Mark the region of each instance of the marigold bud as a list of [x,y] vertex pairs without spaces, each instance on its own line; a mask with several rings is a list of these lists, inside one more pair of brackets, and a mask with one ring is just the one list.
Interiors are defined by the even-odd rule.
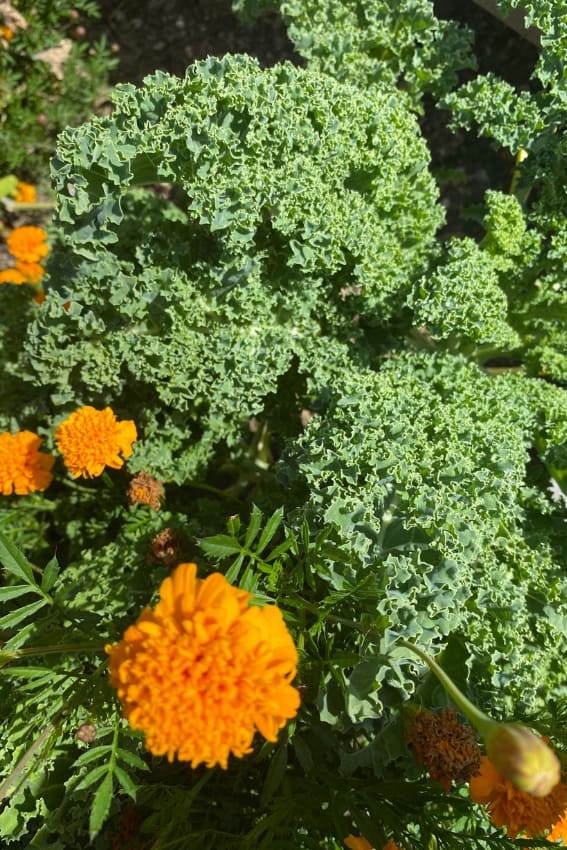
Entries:
[[485,737],[487,755],[496,769],[517,788],[535,797],[546,797],[560,781],[560,763],[558,757],[544,741],[528,728],[518,724],[496,724]]

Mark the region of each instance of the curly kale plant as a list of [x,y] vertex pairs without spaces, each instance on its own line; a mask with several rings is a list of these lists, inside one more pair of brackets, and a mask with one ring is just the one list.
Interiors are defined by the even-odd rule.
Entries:
[[408,94],[408,100],[416,108],[420,108],[424,93],[439,97],[457,84],[458,71],[476,66],[470,49],[471,33],[455,22],[435,18],[433,3],[428,0],[402,0],[394,3],[389,0],[281,0],[272,0],[268,3],[256,0],[233,0],[233,8],[245,17],[253,17],[266,8],[277,8],[288,28],[288,34],[297,51],[306,59],[310,68],[319,70],[341,80],[349,81],[364,89],[375,83],[397,86]]
[[567,4],[562,0],[533,0],[521,3],[517,0],[503,0],[499,5],[503,13],[520,6],[526,10],[526,23],[541,29],[541,52],[533,72],[530,90],[520,91],[491,73],[475,78],[444,98],[444,105],[452,110],[454,127],[477,127],[479,132],[518,155],[518,174],[513,187],[522,206],[530,242],[516,252],[513,265],[501,276],[502,287],[510,297],[510,323],[516,328],[522,340],[523,358],[532,371],[562,382],[567,381],[567,337],[565,331],[567,300],[564,271],[564,260],[567,243],[567,183],[565,133],[567,122],[567,78],[565,70],[565,56],[567,48]]
[[[183,80],[156,73],[142,89],[118,87],[113,115],[63,133],[53,167],[65,244],[50,266],[52,285],[45,308],[29,330],[26,376],[48,390],[58,412],[82,402],[104,404],[118,400],[144,433],[133,464],[180,483],[194,476],[220,441],[237,444],[245,420],[262,412],[266,397],[277,390],[278,380],[293,370],[312,376],[334,372],[328,350],[355,348],[361,324],[382,328],[400,312],[414,278],[425,271],[443,215],[428,168],[428,153],[412,116],[391,90],[375,90],[371,96],[317,73],[282,65],[262,72],[251,58],[231,57],[195,64]],[[177,206],[133,189],[143,183],[168,181],[180,192]]]

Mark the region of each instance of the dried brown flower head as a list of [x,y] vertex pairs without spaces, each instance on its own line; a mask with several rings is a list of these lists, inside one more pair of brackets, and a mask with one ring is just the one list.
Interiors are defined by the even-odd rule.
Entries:
[[89,723],[84,723],[79,726],[75,732],[75,738],[79,740],[84,743],[90,743],[94,742],[97,736],[97,728],[93,724]]
[[171,528],[165,528],[152,539],[149,550],[148,555],[149,560],[155,562],[168,566],[178,562],[181,557],[182,541],[179,535]]
[[412,714],[406,726],[406,740],[413,749],[415,760],[426,767],[432,779],[438,782],[448,791],[453,782],[464,783],[479,772],[481,756],[473,728],[460,722],[454,709],[446,708],[437,713],[422,709]]
[[164,487],[162,483],[146,472],[140,472],[132,478],[129,484],[128,491],[128,498],[131,505],[138,504],[143,504],[147,505],[156,511],[160,509],[161,501],[164,495]]

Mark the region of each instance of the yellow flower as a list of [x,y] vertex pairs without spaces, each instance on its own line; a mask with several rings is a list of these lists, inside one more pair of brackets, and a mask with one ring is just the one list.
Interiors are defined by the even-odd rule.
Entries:
[[14,34],[13,30],[6,26],[0,25],[0,40],[4,40],[8,42],[13,38]]
[[110,656],[110,682],[116,689],[130,727],[145,732],[146,746],[151,753],[190,762],[193,767],[203,763],[209,767],[218,764],[226,768],[230,753],[240,758],[250,752],[256,729],[269,741],[276,741],[279,730],[298,712],[299,692],[290,684],[296,673],[297,652],[279,609],[274,605],[261,608],[250,604],[251,594],[230,585],[222,574],[215,572],[202,581],[196,578],[196,564],[180,564],[161,585],[159,602],[154,609],[145,608],[134,625],[129,626],[119,644],[105,647]]
[[43,491],[48,487],[52,480],[51,470],[55,460],[54,456],[38,451],[43,439],[29,431],[19,431],[13,435],[9,432],[0,433],[0,492],[4,495],[18,494],[23,495],[37,491]]
[[47,255],[49,249],[46,243],[47,234],[43,228],[35,226],[22,226],[14,229],[9,235],[6,240],[10,252],[17,260],[29,263],[34,263],[38,261],[43,257]]
[[26,282],[26,278],[22,272],[16,268],[8,268],[0,271],[0,284],[4,283],[21,284]]
[[42,279],[45,272],[43,267],[38,262],[26,262],[17,260],[16,264],[16,268],[24,277],[26,282],[33,284],[39,283]]
[[506,827],[508,836],[513,840],[521,833],[531,837],[542,835],[555,824],[567,808],[567,786],[560,782],[549,794],[543,797],[537,797],[520,790],[501,775],[487,757],[482,757],[479,773],[470,780],[470,796],[474,802],[486,805],[492,822],[498,828]]
[[14,199],[17,203],[35,203],[36,199],[36,190],[33,185],[23,181],[18,181],[13,195]]
[[112,409],[108,407],[103,410],[98,410],[90,406],[83,406],[73,413],[59,425],[55,432],[56,446],[63,456],[65,464],[75,479],[80,476],[93,477],[101,475],[105,467],[118,468],[122,467],[124,460],[132,454],[132,444],[137,438],[136,426],[132,420],[118,421]]

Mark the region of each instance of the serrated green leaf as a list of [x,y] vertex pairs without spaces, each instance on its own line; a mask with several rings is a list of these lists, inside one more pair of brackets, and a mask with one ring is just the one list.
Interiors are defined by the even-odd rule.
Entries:
[[77,786],[75,786],[75,791],[86,789],[94,784],[107,773],[108,773],[109,767],[107,763],[94,768],[81,779]]
[[113,786],[113,776],[109,773],[96,791],[91,809],[89,820],[89,832],[91,841],[101,829],[108,815],[112,798]]
[[34,622],[29,623],[16,633],[13,637],[6,641],[2,647],[3,652],[11,651],[20,647],[25,643],[28,638],[34,631],[36,627]]
[[284,745],[277,750],[272,757],[260,798],[260,805],[263,809],[273,796],[283,780],[288,760],[288,748]]
[[0,602],[9,600],[10,599],[16,598],[30,592],[30,587],[27,585],[14,585],[12,586],[0,587]]
[[240,553],[241,549],[240,543],[232,537],[223,534],[219,534],[208,538],[202,539],[199,544],[201,549],[207,554],[216,558],[223,558],[233,554]]
[[225,574],[225,578],[229,583],[233,583],[237,580],[243,563],[245,559],[245,555],[241,554],[231,565]]
[[290,536],[280,544],[272,550],[269,554],[264,560],[269,563],[274,561],[280,556],[292,548],[296,543],[295,538]]
[[112,750],[112,745],[101,745],[90,749],[89,749],[81,753],[74,763],[75,767],[83,766],[99,758]]
[[149,766],[137,754],[119,747],[116,752],[117,758],[127,763],[131,766],[145,771],[149,770]]
[[22,579],[34,588],[37,587],[33,574],[32,566],[27,559],[10,540],[0,532],[0,562],[8,572]]
[[40,599],[14,611],[0,618],[0,629],[6,629],[11,628],[17,625],[25,619],[31,616],[43,607],[47,605],[47,601],[44,599]]
[[283,518],[283,507],[277,509],[268,520],[261,534],[255,551],[257,554],[261,554],[272,539],[281,525]]
[[44,569],[41,584],[41,589],[46,593],[51,589],[57,578],[59,571],[59,565],[56,557],[54,556],[47,564]]
[[115,775],[120,785],[133,800],[136,800],[137,789],[137,785],[125,770],[118,766],[115,766]]
[[249,523],[246,533],[244,543],[244,548],[250,549],[260,530],[263,514],[256,505],[253,505]]
[[50,671],[42,667],[20,667],[10,666],[2,668],[0,675],[26,679],[36,678],[40,676],[46,676],[48,679]]

